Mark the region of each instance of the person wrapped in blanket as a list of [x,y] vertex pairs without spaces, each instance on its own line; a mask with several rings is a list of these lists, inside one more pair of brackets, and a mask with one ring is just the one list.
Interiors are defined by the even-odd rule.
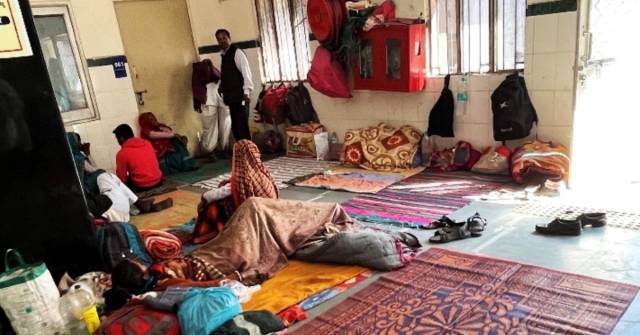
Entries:
[[140,133],[142,138],[151,142],[154,148],[160,164],[160,168],[165,176],[179,172],[191,171],[195,169],[195,161],[190,155],[186,146],[187,138],[174,133],[172,129],[168,126],[159,122],[153,113],[147,112],[139,116]]
[[168,260],[146,267],[134,261],[126,260],[117,265],[112,274],[114,285],[128,290],[136,295],[149,290],[163,290],[170,286],[188,286],[192,287],[217,286],[222,279],[231,279],[239,281],[248,286],[258,284],[272,276],[287,265],[289,257],[312,262],[326,262],[363,266],[378,270],[388,271],[409,264],[420,245],[416,237],[407,233],[395,233],[365,229],[354,222],[339,204],[250,197],[245,200],[238,208],[218,236],[195,249],[190,254]]
[[267,167],[262,163],[259,149],[251,140],[242,140],[234,144],[233,151],[231,179],[222,182],[219,188],[205,192],[198,207],[198,216],[193,239],[194,244],[201,244],[216,236],[223,228],[225,223],[239,206],[249,197],[278,198],[278,189]]

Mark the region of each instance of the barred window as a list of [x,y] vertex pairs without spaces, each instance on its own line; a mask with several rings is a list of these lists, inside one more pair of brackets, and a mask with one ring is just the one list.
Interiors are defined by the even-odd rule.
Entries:
[[306,21],[306,10],[307,0],[255,0],[257,12],[261,43],[261,55],[265,82],[297,81],[306,79],[310,64],[310,53],[308,40],[309,32]]
[[526,0],[430,0],[431,35],[430,39],[431,51],[430,69],[432,75],[438,75],[462,73],[482,73],[515,70],[524,68],[525,26]]

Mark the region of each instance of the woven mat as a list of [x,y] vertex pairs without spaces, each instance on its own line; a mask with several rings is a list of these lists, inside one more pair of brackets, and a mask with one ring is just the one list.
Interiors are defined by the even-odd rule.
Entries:
[[[307,159],[284,157],[280,157],[263,162],[270,171],[275,181],[278,188],[281,189],[291,186],[285,183],[292,179],[306,175],[322,172],[340,165],[340,162],[334,161],[319,161],[315,159]],[[230,172],[210,179],[193,184],[193,186],[200,187],[206,189],[213,189],[217,188],[220,182],[229,179],[231,176]]]
[[515,212],[528,215],[543,217],[554,218],[573,219],[578,215],[583,213],[604,212],[607,214],[607,225],[622,228],[633,230],[640,231],[640,213],[635,213],[610,210],[600,208],[586,207],[554,203],[544,202],[528,202],[516,208]]
[[556,334],[610,334],[638,292],[638,286],[587,277],[514,262],[435,248],[431,248],[417,257],[412,264],[402,269],[387,273],[378,280],[292,333],[298,335],[378,334]]

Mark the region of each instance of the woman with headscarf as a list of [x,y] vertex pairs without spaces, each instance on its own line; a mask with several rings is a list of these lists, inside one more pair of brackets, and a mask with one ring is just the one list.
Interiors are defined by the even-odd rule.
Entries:
[[231,215],[245,200],[251,197],[271,198],[275,199],[279,197],[278,189],[267,167],[262,163],[258,147],[251,140],[242,140],[234,144],[233,151],[231,179],[221,183],[219,188],[205,192],[198,207],[198,218],[194,233],[194,243],[202,243],[214,237],[220,232]]
[[153,113],[148,112],[139,115],[139,121],[141,137],[151,142],[155,150],[162,171],[164,175],[168,175],[179,172],[190,171],[195,168],[195,163],[188,151],[186,145],[186,137],[174,133],[172,129],[168,126],[159,122]]

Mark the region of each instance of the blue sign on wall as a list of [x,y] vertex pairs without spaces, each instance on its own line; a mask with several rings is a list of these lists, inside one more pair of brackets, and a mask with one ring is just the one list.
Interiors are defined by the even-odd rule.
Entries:
[[112,62],[115,78],[120,78],[127,77],[127,74],[125,65],[127,61],[126,57],[124,56],[117,56],[112,58]]

